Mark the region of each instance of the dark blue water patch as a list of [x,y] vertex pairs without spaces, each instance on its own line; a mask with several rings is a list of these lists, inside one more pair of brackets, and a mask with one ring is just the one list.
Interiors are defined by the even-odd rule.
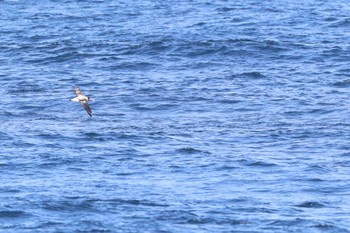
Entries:
[[235,97],[230,97],[233,99],[224,98],[226,99],[217,100],[218,103],[224,104],[228,104],[230,105],[242,103],[242,100],[238,99],[235,99]]
[[138,44],[130,44],[119,49],[117,50],[118,54],[125,55],[136,55],[134,54],[143,55],[150,55],[148,56],[156,55],[160,53],[164,53],[168,52],[172,50],[174,46],[173,41],[175,39],[168,37],[161,37],[161,39],[157,38],[159,37],[154,37],[141,42]]
[[77,157],[79,156],[74,157],[64,156],[63,151],[58,151],[50,150],[45,153],[38,154],[38,158],[36,158],[38,165],[39,166],[43,169],[51,169],[55,167],[64,167],[68,165],[73,166],[78,166],[76,167],[82,166],[82,168],[90,162],[91,158],[86,157]]
[[266,78],[261,72],[255,71],[251,71],[253,72],[248,72],[235,75],[234,76],[241,78],[245,78],[260,79]]
[[328,164],[312,164],[314,165],[310,165],[304,170],[308,171],[312,171],[313,173],[317,173],[324,174],[326,172],[332,172],[333,168],[329,167]]
[[324,205],[318,202],[310,201],[306,201],[308,202],[304,202],[300,204],[296,205],[296,207],[305,208],[321,208],[325,207]]
[[251,162],[253,161],[248,162],[248,160],[245,164],[246,166],[259,167],[273,167],[277,166],[277,164],[271,163],[261,161]]
[[330,56],[330,57],[336,55],[338,56],[342,54],[343,48],[339,46],[333,46],[335,47],[327,48],[327,49],[322,51],[323,55],[327,57]]
[[167,103],[161,104],[163,103],[156,104],[158,103],[149,103],[145,104],[141,103],[133,103],[129,105],[130,107],[142,112],[155,111],[160,111],[173,110],[179,106],[178,104]]
[[303,229],[304,230],[310,227],[311,222],[305,219],[301,218],[291,218],[288,220],[279,220],[271,221],[268,225],[263,228],[266,230],[275,230],[273,231],[281,230],[285,230],[290,229],[299,230]]
[[241,168],[237,165],[234,165],[227,164],[218,166],[217,167],[216,169],[220,171],[230,171],[238,169],[239,169]]
[[331,232],[338,233],[336,232],[344,233],[348,233],[349,231],[344,227],[338,226],[335,224],[325,222],[323,223],[318,223],[314,225],[311,226],[311,228],[313,228],[317,229],[321,231]]
[[134,173],[128,172],[130,173],[116,173],[117,176],[127,176],[125,177],[129,176],[132,176],[136,174]]
[[68,61],[72,62],[73,61],[81,61],[81,60],[83,57],[83,55],[78,52],[74,51],[68,51],[70,52],[65,52],[57,55],[53,55],[42,57],[43,56],[38,57],[30,56],[25,59],[28,63],[38,63],[43,65],[47,65],[53,63],[67,63]]
[[83,201],[75,200],[70,201],[68,200],[63,200],[57,201],[51,200],[46,203],[42,203],[42,204],[41,208],[52,211],[93,211],[94,209],[93,201],[87,200],[81,200]]
[[350,24],[350,18],[348,17],[341,19],[336,22],[330,24],[329,27],[333,27],[337,28],[348,27]]
[[247,37],[246,38],[244,37],[240,38],[231,38],[227,40],[228,43],[237,44],[243,46],[241,45],[246,45],[253,44],[255,40],[252,39]]
[[150,201],[146,200],[126,199],[87,199],[83,197],[73,196],[66,198],[66,200],[57,201],[48,203],[42,203],[44,209],[55,211],[72,211],[70,210],[79,211],[84,211],[82,210],[91,211],[97,211],[101,207],[105,208],[109,206],[114,208],[116,207],[127,206],[131,207],[135,206],[146,207],[155,207],[153,208],[162,207],[167,207],[170,205]]
[[44,140],[62,139],[66,138],[67,140],[72,139],[73,141],[74,137],[67,137],[61,134],[56,131],[57,132],[47,131],[45,132],[39,132],[35,133],[35,132],[33,133],[36,137],[41,139]]
[[195,219],[199,217],[199,216],[195,214],[190,211],[182,210],[167,210],[165,211],[161,211],[161,212],[157,218],[158,220],[163,221],[167,221],[171,219],[171,220],[175,221],[180,224],[188,223],[191,219]]
[[314,182],[317,183],[321,183],[326,181],[326,180],[319,178],[309,178],[311,179],[306,180],[311,182],[314,183]]
[[[193,58],[195,57],[199,57],[213,55],[219,53],[227,53],[227,49],[229,49],[225,46],[215,47],[213,48],[208,45],[196,45],[199,47],[196,49],[187,49],[190,50],[190,51],[186,53],[186,56]],[[230,51],[231,53],[233,52],[231,51]]]
[[[8,90],[8,93],[11,94],[17,95],[22,94],[33,93],[37,93],[46,91],[46,90],[37,85],[35,85],[32,83],[19,83],[17,84],[19,85],[13,89]],[[22,88],[18,88],[18,86],[22,86],[24,87]]]
[[28,215],[26,212],[18,210],[1,210],[0,213],[0,219],[7,218],[20,218],[24,216]]
[[4,140],[9,140],[13,139],[13,136],[11,134],[3,132],[0,132],[0,139],[6,141]]
[[276,54],[278,58],[278,55],[282,52],[286,52],[290,50],[289,47],[289,45],[284,45],[279,42],[280,41],[272,40],[263,40],[265,41],[257,42],[257,45],[254,45],[260,50],[266,50],[270,52],[276,56]]
[[142,71],[154,69],[158,67],[159,65],[159,63],[155,63],[146,61],[124,61],[119,64],[107,67],[105,68],[110,69],[117,69],[123,71],[133,70],[136,71]]
[[325,17],[323,20],[327,22],[334,22],[338,20],[338,18],[336,17],[328,16],[330,17]]
[[[49,231],[53,229],[58,232],[61,231],[60,228],[64,229],[64,224],[63,222],[55,221],[49,221],[45,222],[41,222],[36,224],[33,223],[27,226],[23,227],[25,230],[26,231],[42,231],[46,229],[46,231]],[[13,226],[13,228],[18,228],[18,226]]]
[[334,83],[334,86],[342,88],[346,88],[350,86],[350,79],[345,79],[347,80],[338,81]]
[[109,225],[97,220],[93,221],[88,220],[90,221],[85,220],[78,223],[72,224],[76,229],[76,230],[74,231],[83,233],[86,232],[96,232],[107,233],[115,231],[109,228],[113,228],[113,227]]
[[5,194],[3,193],[8,193],[12,195],[17,194],[15,193],[19,193],[22,191],[18,189],[14,189],[11,187],[1,187],[0,189],[0,193]]
[[231,12],[237,10],[237,8],[235,7],[220,7],[215,10],[220,11],[225,13],[228,12]]
[[119,199],[111,199],[107,200],[102,200],[103,203],[106,203],[114,205],[130,205],[137,206],[154,207],[169,207],[170,205],[163,203],[159,203],[151,201],[145,200],[137,200],[133,199],[129,200]]
[[227,217],[222,218],[218,219],[201,216],[197,217],[188,219],[186,223],[186,224],[201,225],[209,224],[222,225],[231,225],[229,226],[243,225],[248,224],[248,221],[244,220],[235,219],[231,219]]
[[186,148],[181,148],[175,151],[178,153],[183,154],[205,154],[209,153],[201,150],[200,150],[190,147],[184,147]]
[[141,135],[125,132],[118,132],[117,130],[113,131],[109,130],[107,130],[103,132],[85,132],[80,135],[84,138],[83,139],[91,141],[101,141],[99,142],[114,140],[124,140],[122,141],[131,140],[135,140],[142,139],[142,137]]

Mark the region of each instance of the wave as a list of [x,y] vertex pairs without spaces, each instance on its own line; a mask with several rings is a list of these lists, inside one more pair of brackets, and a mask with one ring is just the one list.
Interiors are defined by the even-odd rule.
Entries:
[[0,218],[23,218],[21,217],[25,216],[29,214],[24,211],[16,210],[0,210]]

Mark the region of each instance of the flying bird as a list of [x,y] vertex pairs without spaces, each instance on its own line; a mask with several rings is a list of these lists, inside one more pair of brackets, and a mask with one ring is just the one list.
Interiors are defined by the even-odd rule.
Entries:
[[94,101],[91,98],[84,95],[82,93],[78,87],[74,87],[74,91],[76,95],[76,97],[71,99],[70,101],[76,102],[80,102],[83,106],[89,116],[92,117],[92,112],[88,104],[88,101]]

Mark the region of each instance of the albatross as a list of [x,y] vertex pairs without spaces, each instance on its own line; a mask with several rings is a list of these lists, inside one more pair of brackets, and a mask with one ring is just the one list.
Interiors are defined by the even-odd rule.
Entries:
[[71,99],[70,101],[76,102],[80,102],[83,106],[89,116],[92,117],[92,112],[88,104],[88,101],[94,101],[91,98],[84,95],[82,93],[79,88],[75,86],[74,89],[74,91],[76,95],[76,97]]

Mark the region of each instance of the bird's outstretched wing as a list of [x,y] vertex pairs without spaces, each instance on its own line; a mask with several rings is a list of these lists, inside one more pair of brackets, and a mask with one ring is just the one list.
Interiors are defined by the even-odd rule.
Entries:
[[81,102],[84,108],[90,117],[92,117],[92,112],[87,102],[88,101],[83,101]]
[[83,95],[79,88],[78,87],[74,87],[74,91],[76,95],[76,96]]

